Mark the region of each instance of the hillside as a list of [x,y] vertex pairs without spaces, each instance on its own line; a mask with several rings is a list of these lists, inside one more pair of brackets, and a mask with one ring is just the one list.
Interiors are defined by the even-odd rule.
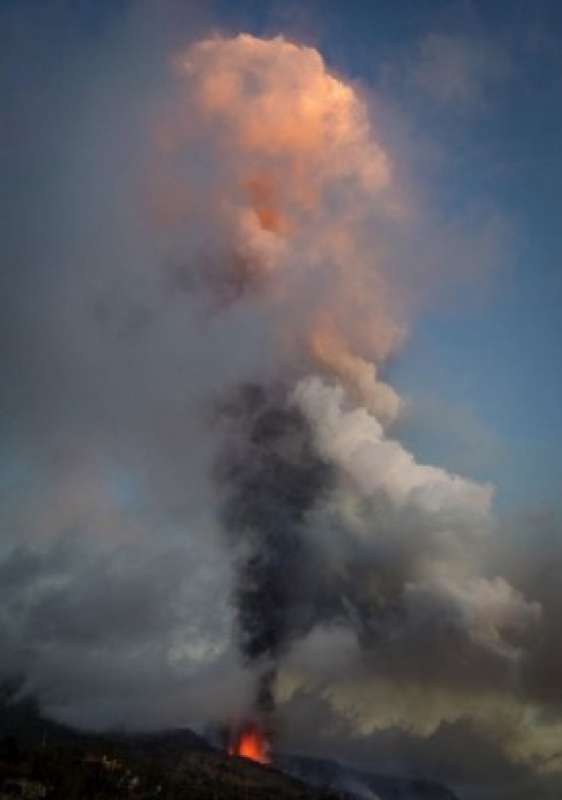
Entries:
[[35,800],[121,800],[125,798],[171,800],[182,798],[197,800],[348,800],[361,797],[382,800],[455,800],[455,796],[447,789],[433,782],[360,772],[330,761],[282,756],[276,757],[274,765],[266,766],[241,758],[233,758],[210,746],[204,739],[188,729],[156,733],[134,734],[119,732],[94,734],[77,731],[42,717],[35,702],[28,698],[14,700],[14,692],[4,692],[0,700],[0,800],[17,796]]

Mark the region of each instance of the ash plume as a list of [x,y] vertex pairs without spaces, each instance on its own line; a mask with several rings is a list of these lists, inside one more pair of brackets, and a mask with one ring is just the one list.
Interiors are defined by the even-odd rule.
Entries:
[[223,408],[227,439],[217,464],[216,475],[224,493],[222,516],[224,527],[236,551],[237,577],[235,592],[238,626],[238,642],[244,656],[252,666],[257,662],[261,675],[256,697],[257,710],[266,712],[274,709],[273,687],[278,659],[286,652],[292,638],[305,633],[316,621],[310,618],[310,599],[307,595],[313,554],[304,532],[309,512],[328,490],[332,481],[332,469],[316,452],[310,427],[305,417],[296,406],[290,406],[281,389],[264,388],[258,385],[247,385],[238,389]]
[[[228,414],[227,446],[219,453],[217,474],[223,493],[221,521],[230,541],[247,550],[235,561],[238,643],[246,660],[268,663],[258,692],[272,705],[273,678],[285,658],[319,625],[350,625],[361,644],[382,662],[403,657],[420,625],[427,640],[442,641],[447,626],[456,645],[470,653],[468,660],[507,675],[519,657],[525,632],[538,619],[539,611],[500,577],[483,575],[485,542],[492,528],[492,488],[420,463],[389,432],[402,406],[398,394],[379,377],[387,359],[396,352],[406,333],[407,291],[377,248],[377,224],[406,225],[408,215],[393,177],[393,161],[377,138],[359,93],[329,73],[317,51],[277,38],[268,40],[242,35],[198,42],[175,61],[192,115],[173,138],[172,152],[205,144],[207,159],[211,151],[217,174],[204,183],[202,207],[213,214],[216,227],[204,264],[214,264],[210,280],[201,279],[194,291],[227,314],[237,308],[262,312],[269,329],[274,373],[285,391],[271,389],[271,377],[253,387],[235,388]],[[302,597],[314,573],[316,594]],[[178,229],[192,236],[182,217]],[[221,285],[237,291],[220,292]]]

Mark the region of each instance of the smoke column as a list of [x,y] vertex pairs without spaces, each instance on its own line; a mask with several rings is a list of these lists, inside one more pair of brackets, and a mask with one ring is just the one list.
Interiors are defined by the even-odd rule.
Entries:
[[217,465],[217,477],[225,489],[223,520],[225,528],[236,544],[243,544],[243,552],[239,566],[235,601],[238,609],[239,643],[242,652],[249,663],[257,662],[261,668],[256,700],[257,710],[266,714],[272,711],[274,706],[273,685],[277,660],[286,649],[291,637],[306,630],[312,621],[307,619],[304,592],[306,585],[306,568],[310,561],[303,529],[307,513],[330,484],[330,467],[315,452],[310,426],[300,410],[287,404],[283,396],[256,385],[248,385],[238,390],[225,412],[232,433]]
[[475,658],[509,672],[518,660],[525,631],[540,613],[503,579],[481,575],[481,544],[491,530],[492,488],[450,474],[440,468],[421,465],[388,433],[401,410],[400,396],[380,377],[386,361],[398,350],[406,335],[409,299],[403,271],[394,270],[382,230],[408,225],[408,209],[394,178],[393,160],[379,141],[363,100],[354,88],[328,72],[318,51],[277,38],[268,40],[242,35],[232,38],[217,37],[198,42],[176,58],[180,106],[185,110],[160,128],[162,147],[171,164],[191,165],[180,179],[171,167],[161,189],[176,200],[167,206],[167,227],[189,291],[206,298],[212,313],[254,315],[267,330],[267,352],[251,383],[234,384],[218,402],[220,429],[225,438],[216,463],[223,526],[237,566],[237,641],[248,666],[256,670],[256,705],[263,710],[273,709],[276,673],[293,646],[320,626],[351,626],[365,650],[376,652],[383,671],[420,634],[427,643],[443,643],[446,630],[453,630],[454,646],[476,654]]
[[[217,476],[224,493],[223,524],[231,540],[246,551],[240,557],[235,601],[238,610],[239,644],[246,660],[259,664],[258,709],[272,710],[276,665],[292,638],[313,626],[314,598],[304,596],[315,564],[314,553],[304,533],[309,512],[329,488],[332,469],[318,454],[310,421],[292,398],[290,383],[312,367],[347,387],[348,394],[389,424],[395,417],[401,403],[393,390],[378,379],[375,359],[383,363],[403,335],[400,321],[392,315],[383,277],[365,259],[361,249],[364,205],[387,190],[391,173],[390,160],[371,135],[366,110],[351,88],[327,73],[318,52],[278,39],[268,41],[241,36],[200,42],[178,61],[178,68],[189,83],[189,103],[213,148],[220,178],[220,195],[204,198],[222,229],[217,253],[206,253],[205,264],[214,268],[200,277],[217,300],[228,305],[250,297],[254,303],[265,304],[273,322],[277,347],[284,355],[283,371],[292,373],[283,387],[260,384],[236,389],[225,414],[230,435],[217,467]],[[197,142],[202,133],[187,126],[186,139]]]

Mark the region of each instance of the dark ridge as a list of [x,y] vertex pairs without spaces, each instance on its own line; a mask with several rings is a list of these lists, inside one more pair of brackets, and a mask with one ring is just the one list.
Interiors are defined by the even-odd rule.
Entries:
[[373,774],[337,764],[333,761],[277,755],[272,766],[266,766],[243,759],[229,757],[189,729],[151,733],[108,732],[94,733],[78,731],[45,718],[34,700],[0,686],[0,796],[10,793],[53,800],[96,797],[111,800],[126,798],[170,800],[188,797],[192,800],[314,800],[357,800],[375,795],[382,800],[456,800],[455,795],[446,788],[432,781]]

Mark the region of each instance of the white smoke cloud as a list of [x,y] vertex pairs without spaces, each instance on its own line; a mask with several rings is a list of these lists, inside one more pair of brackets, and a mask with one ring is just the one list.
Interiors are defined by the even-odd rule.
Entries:
[[341,388],[329,386],[314,378],[300,382],[295,391],[295,399],[315,429],[320,451],[326,458],[337,463],[365,496],[382,490],[399,506],[410,502],[429,512],[452,512],[456,510],[485,518],[489,514],[493,491],[492,486],[479,484],[446,472],[441,468],[417,464],[412,454],[406,451],[400,443],[386,437],[379,421],[364,408],[343,409],[344,395]]
[[[485,567],[485,544],[493,529],[491,510],[492,489],[436,468],[418,464],[399,442],[389,439],[378,422],[363,409],[345,408],[343,389],[327,385],[315,377],[300,382],[294,392],[295,401],[304,412],[313,428],[320,453],[339,468],[340,487],[323,516],[317,521],[315,543],[333,553],[334,542],[323,543],[323,537],[330,537],[335,527],[337,537],[336,556],[344,570],[346,558],[352,560],[353,545],[360,548],[368,605],[376,626],[378,613],[384,618],[386,605],[393,605],[401,614],[391,617],[385,634],[390,646],[414,650],[447,629],[461,636],[469,648],[481,649],[500,659],[516,663],[523,651],[510,639],[521,637],[540,620],[540,606],[527,600],[501,576],[487,577]],[[384,581],[394,573],[400,584],[385,598]],[[458,639],[452,637],[451,646],[458,646]]]

